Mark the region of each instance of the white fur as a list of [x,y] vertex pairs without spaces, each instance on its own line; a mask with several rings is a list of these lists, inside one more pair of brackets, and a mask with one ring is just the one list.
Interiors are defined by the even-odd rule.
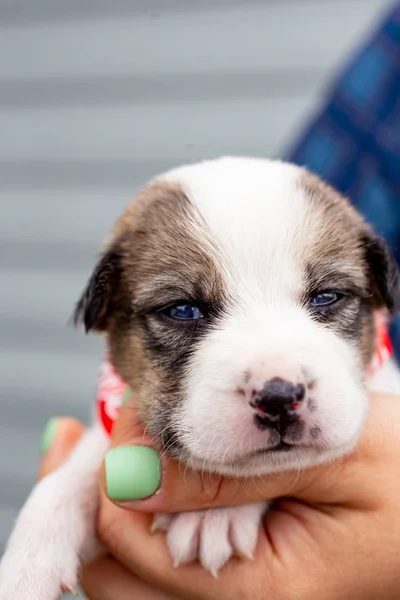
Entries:
[[252,560],[253,558],[258,536],[260,522],[268,507],[269,502],[258,502],[235,507],[196,511],[169,516],[166,522],[164,519],[165,515],[155,517],[153,529],[167,530],[167,545],[174,562],[174,567],[199,559],[203,567],[216,577],[218,572],[233,555]]
[[73,591],[77,585],[80,562],[91,558],[98,548],[95,531],[96,515],[98,504],[98,476],[103,457],[109,445],[109,439],[99,425],[95,426],[86,433],[65,464],[36,485],[20,513],[0,564],[0,598],[6,600],[54,600],[60,597],[62,590]]
[[[212,333],[201,343],[190,366],[187,387],[187,403],[176,417],[182,434],[181,439],[190,452],[195,466],[225,474],[258,475],[287,468],[302,468],[338,456],[351,449],[356,442],[364,421],[366,410],[366,395],[357,376],[357,358],[347,344],[328,331],[320,329],[298,310],[281,308],[254,315],[250,318],[235,322],[235,316],[228,320],[226,327]],[[275,456],[268,453],[251,458],[251,454],[275,444],[273,433],[254,428],[254,412],[244,395],[236,391],[244,386],[244,373],[247,368],[259,368],[260,360],[264,361],[265,382],[269,373],[269,362],[277,360],[283,363],[299,361],[313,376],[315,383],[312,394],[318,406],[317,412],[307,414],[305,434],[300,444],[309,445],[308,449],[301,448],[298,453],[290,452]],[[310,433],[314,427],[318,427],[322,430],[319,439],[313,440]]]
[[[302,278],[302,250],[314,225],[304,196],[298,184],[301,170],[293,166],[271,161],[227,158],[176,169],[162,176],[162,180],[179,181],[202,217],[194,224],[203,240],[209,242],[229,292],[234,302],[220,327],[202,340],[188,368],[186,380],[187,402],[174,414],[183,444],[191,451],[193,467],[231,475],[259,475],[290,468],[298,469],[333,459],[350,451],[357,441],[365,418],[367,403],[356,349],[338,336],[314,323],[296,302],[296,293]],[[79,564],[94,537],[98,471],[109,441],[97,427],[88,432],[64,466],[38,484],[22,510],[0,566],[0,598],[15,600],[56,600],[62,589],[75,588]],[[238,507],[207,510],[175,515],[157,515],[152,528],[167,530],[167,543],[175,565],[198,559],[214,576],[233,554],[251,558],[255,550],[259,525],[268,502],[260,502]],[[306,425],[301,444],[309,447],[277,455],[255,453],[274,445],[273,434],[254,428],[254,413],[246,398],[246,371],[254,379],[265,380],[280,373],[307,373],[313,382],[311,393],[318,407],[313,413],[303,408]],[[400,393],[400,376],[396,367],[390,362],[371,381],[371,388]],[[202,229],[201,218],[206,222],[208,231]],[[320,434],[312,436],[318,426]]]
[[[175,415],[176,429],[182,432],[181,441],[190,452],[193,466],[225,474],[258,475],[287,468],[301,468],[342,455],[354,446],[361,430],[366,412],[367,400],[361,382],[364,375],[360,369],[358,351],[340,337],[312,320],[303,307],[299,306],[298,293],[304,278],[304,249],[309,239],[321,225],[310,210],[310,202],[299,184],[303,169],[285,163],[260,159],[225,158],[218,160],[181,167],[161,176],[162,180],[179,182],[207,225],[214,249],[214,255],[229,295],[234,301],[224,321],[200,343],[188,369],[186,403],[183,408],[178,407]],[[265,372],[264,381],[268,380],[270,363],[296,364],[311,375],[316,384],[312,395],[319,409],[306,417],[307,431],[298,453],[250,455],[275,444],[274,432],[259,431],[254,426],[254,411],[240,392],[245,386],[245,372],[259,372],[263,364]],[[318,427],[321,431],[319,439],[313,440],[310,434]]]

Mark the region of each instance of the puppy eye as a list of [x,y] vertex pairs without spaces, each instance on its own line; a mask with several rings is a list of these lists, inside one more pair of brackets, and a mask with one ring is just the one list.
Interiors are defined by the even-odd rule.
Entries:
[[324,291],[322,292],[318,292],[312,295],[310,299],[310,305],[317,308],[329,306],[339,301],[344,295],[338,292],[332,291]]
[[172,319],[183,321],[193,321],[198,320],[204,317],[204,316],[200,309],[196,305],[180,303],[178,304],[172,305],[160,311],[164,315]]

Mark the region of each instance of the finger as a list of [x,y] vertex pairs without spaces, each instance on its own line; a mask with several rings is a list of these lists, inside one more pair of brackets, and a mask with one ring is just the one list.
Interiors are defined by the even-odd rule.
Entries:
[[39,470],[39,478],[42,478],[60,466],[68,457],[83,434],[85,429],[79,421],[68,417],[61,417],[56,420],[52,420],[47,426],[45,434],[45,445],[49,447],[45,449],[45,453],[41,462]]
[[[267,535],[261,530],[258,542],[254,561],[240,559],[233,557],[218,574],[218,578],[214,578],[210,573],[206,573],[201,565],[197,562],[181,565],[175,568],[165,542],[164,532],[149,534],[151,516],[123,509],[102,496],[99,518],[99,531],[101,539],[114,558],[130,572],[149,584],[176,598],[195,600],[199,598],[230,598],[230,600],[238,600],[244,597],[254,598],[275,597],[271,593],[274,580],[277,575],[276,570],[282,571],[282,566],[274,555]],[[253,594],[255,579],[262,589],[262,595]]]
[[[350,454],[330,464],[307,469],[287,471],[283,473],[250,479],[225,477],[195,472],[164,456],[161,461],[161,469],[158,460],[141,454],[140,446],[157,448],[156,443],[145,435],[132,405],[128,405],[118,419],[113,437],[113,448],[124,446],[123,451],[117,450],[109,464],[107,459],[101,475],[102,486],[109,498],[124,507],[139,511],[158,512],[176,512],[242,504],[267,499],[273,499],[286,496],[295,496],[307,502],[329,503],[356,502],[362,496],[373,502],[373,493],[362,494],[365,483],[365,469],[372,469],[370,477],[381,476],[382,464],[397,463],[393,458],[400,449],[400,403],[398,397],[375,395],[371,400],[368,422],[358,448]],[[141,495],[141,476],[151,484],[143,487],[146,494]],[[337,485],[339,479],[347,485]],[[155,472],[154,477],[150,476],[152,468]]]
[[81,575],[81,585],[85,593],[90,600],[131,600],[135,598],[142,600],[172,600],[172,596],[166,595],[163,591],[158,591],[132,574],[114,559],[110,557],[101,557],[83,568]]

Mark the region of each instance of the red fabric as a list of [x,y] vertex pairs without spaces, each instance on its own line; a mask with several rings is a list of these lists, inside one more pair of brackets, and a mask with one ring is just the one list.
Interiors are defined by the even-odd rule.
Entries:
[[383,321],[378,321],[377,326],[377,337],[376,348],[374,356],[369,369],[369,375],[371,376],[388,360],[393,356],[393,347],[389,335],[386,323]]
[[102,424],[106,432],[110,435],[115,421],[122,405],[122,400],[127,387],[125,383],[119,376],[110,362],[107,355],[101,366],[97,394],[97,417]]

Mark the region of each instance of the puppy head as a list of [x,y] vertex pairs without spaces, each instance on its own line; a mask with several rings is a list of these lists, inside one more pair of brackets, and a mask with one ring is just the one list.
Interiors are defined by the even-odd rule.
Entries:
[[77,308],[76,316],[88,329],[106,331],[113,364],[133,390],[144,422],[168,453],[198,468],[229,474],[254,474],[311,465],[351,451],[361,430],[368,405],[363,380],[374,351],[374,315],[377,309],[396,310],[400,299],[400,289],[396,266],[382,242],[376,238],[357,212],[339,194],[303,169],[275,161],[227,158],[175,169],[149,184],[118,221]]

